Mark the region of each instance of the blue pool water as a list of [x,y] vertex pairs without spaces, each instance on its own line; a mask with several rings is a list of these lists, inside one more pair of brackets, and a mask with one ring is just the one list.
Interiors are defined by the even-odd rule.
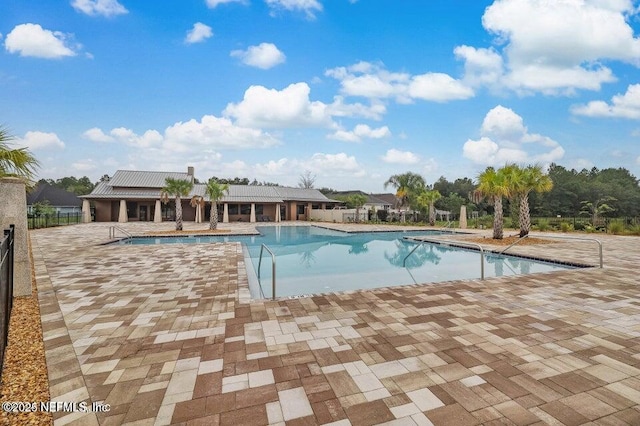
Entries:
[[[277,297],[314,294],[358,289],[465,279],[476,279],[480,277],[480,255],[477,251],[432,244],[423,244],[408,258],[403,268],[403,260],[417,244],[403,237],[440,234],[436,231],[346,233],[312,226],[266,226],[255,228],[262,234],[255,236],[223,236],[136,238],[122,240],[123,244],[243,242],[250,278],[257,271],[261,245],[265,244],[275,253],[277,286],[276,293]],[[485,277],[525,274],[569,269],[573,266],[545,262],[505,255],[485,254]],[[256,298],[271,297],[271,256],[265,251],[263,256],[259,283],[251,287],[252,296]]]

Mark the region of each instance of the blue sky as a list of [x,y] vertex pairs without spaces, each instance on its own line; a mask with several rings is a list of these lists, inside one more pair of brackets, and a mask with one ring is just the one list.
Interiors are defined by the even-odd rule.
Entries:
[[382,192],[384,181],[391,175],[411,171],[422,174],[430,184],[439,178],[474,177],[487,166],[502,166],[505,162],[559,164],[569,168],[624,167],[640,177],[640,6],[638,1],[608,0],[385,1],[381,0],[195,0],[153,2],[138,0],[38,0],[0,3],[0,122],[16,136],[16,145],[29,147],[41,162],[40,177],[89,176],[93,181],[118,169],[186,171],[187,165],[195,166],[198,179],[237,176],[295,186],[306,170],[316,175],[316,186]]

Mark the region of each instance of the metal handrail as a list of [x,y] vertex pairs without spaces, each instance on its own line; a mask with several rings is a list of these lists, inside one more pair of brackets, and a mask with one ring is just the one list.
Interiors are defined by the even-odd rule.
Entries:
[[[565,236],[555,235],[545,235],[538,236],[541,238],[553,238],[560,239],[573,240],[592,241],[597,243],[599,252],[599,267],[603,269],[603,255],[602,244],[600,240],[594,238],[576,237]],[[531,236],[529,233],[508,246],[499,253],[503,254],[509,249],[525,239]]]
[[484,259],[485,257],[483,248],[480,244],[463,241],[448,240],[434,239],[426,239],[418,240],[414,238],[405,237],[407,239],[415,242],[418,244],[406,256],[403,261],[403,267],[407,268],[406,267],[406,261],[417,249],[421,244],[428,243],[433,243],[445,246],[464,246],[476,248],[480,251],[481,268],[481,280],[485,280],[484,267]]
[[115,231],[117,230],[124,234],[128,237],[130,238],[134,236],[133,235],[127,231],[117,226],[112,225],[112,226],[109,227],[109,238],[111,239],[115,238]]
[[453,223],[453,221],[449,221],[440,229],[448,229],[452,227]]
[[275,300],[276,296],[276,263],[275,254],[264,244],[262,244],[261,247],[259,259],[258,270],[257,272],[258,280],[260,280],[260,273],[261,265],[263,250],[265,249],[271,254],[272,260],[272,299]]

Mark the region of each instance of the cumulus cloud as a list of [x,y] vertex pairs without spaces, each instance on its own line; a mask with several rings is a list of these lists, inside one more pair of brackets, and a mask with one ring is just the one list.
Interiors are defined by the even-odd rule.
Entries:
[[328,136],[329,138],[348,142],[360,142],[363,138],[374,139],[379,139],[391,136],[389,128],[385,126],[374,129],[364,124],[357,124],[352,131],[348,131],[341,129]]
[[215,8],[219,5],[224,4],[235,3],[248,4],[247,0],[206,0],[206,5],[210,8]]
[[150,148],[160,150],[166,153],[172,152],[179,153],[199,152],[201,150],[240,149],[263,148],[278,145],[280,141],[262,130],[238,126],[226,118],[217,117],[212,115],[205,115],[199,120],[192,119],[185,122],[178,122],[166,128],[163,133],[152,129],[146,131],[142,134],[138,134],[132,130],[124,127],[115,128],[106,133],[98,128],[93,128],[86,131],[82,134],[86,139],[96,142],[117,142],[132,147],[143,149]]
[[228,117],[234,118],[239,125],[256,128],[268,128],[337,127],[332,118],[332,116],[378,118],[385,110],[378,105],[367,107],[361,104],[344,104],[343,98],[337,97],[332,104],[310,100],[310,88],[306,82],[292,84],[281,90],[269,89],[262,86],[252,86],[247,89],[241,102],[228,104],[223,114]]
[[50,133],[37,131],[28,131],[23,138],[17,138],[12,141],[16,146],[26,148],[33,151],[51,148],[59,149],[63,149],[65,146],[64,142],[54,133]]
[[366,62],[360,62],[347,67],[339,67],[327,70],[324,74],[339,81],[341,86],[341,92],[346,95],[364,97],[374,99],[394,98],[397,102],[406,103],[417,99],[440,102],[470,98],[474,96],[474,92],[472,88],[446,74],[429,72],[424,74],[414,75],[406,73],[390,72],[381,64],[374,64]]
[[200,22],[196,22],[191,30],[187,31],[187,34],[185,39],[185,43],[189,44],[198,43],[203,41],[213,36],[212,28]]
[[271,10],[271,15],[275,16],[278,12],[282,10],[305,13],[306,17],[310,19],[315,19],[315,13],[323,10],[322,4],[316,0],[264,0]]
[[508,162],[522,163],[529,162],[551,163],[560,159],[564,156],[564,150],[557,142],[550,138],[542,135],[529,132],[521,117],[510,109],[499,105],[488,112],[481,127],[481,138],[477,140],[467,140],[463,147],[463,156],[478,164],[489,166],[498,166]]
[[484,13],[482,22],[485,29],[496,36],[495,43],[502,48],[500,53],[494,49],[479,49],[467,46],[459,46],[454,51],[457,57],[465,61],[465,82],[472,84],[493,84],[497,82],[502,86],[524,94],[538,92],[549,94],[570,94],[579,89],[599,90],[602,84],[616,81],[612,71],[602,61],[617,60],[640,65],[640,39],[634,36],[634,31],[626,20],[637,13],[631,0],[604,0],[600,1],[568,0],[547,1],[539,0],[496,0]]
[[277,65],[285,62],[286,57],[273,43],[262,43],[256,46],[251,46],[246,50],[235,50],[231,52],[230,56],[239,58],[244,64],[262,69],[269,69]]
[[74,170],[81,172],[87,172],[92,171],[98,169],[98,164],[92,159],[83,159],[72,163],[71,165]]
[[419,163],[421,157],[409,151],[403,151],[395,149],[389,149],[384,156],[381,157],[382,160],[387,163],[398,164],[407,164],[407,165]]
[[580,115],[592,117],[601,117],[635,119],[640,119],[640,84],[628,85],[626,93],[613,96],[610,103],[603,101],[592,101],[584,105],[576,105],[571,108],[571,112],[576,115]]
[[71,4],[76,11],[92,16],[103,15],[101,16],[110,17],[123,14],[127,14],[128,10],[116,0],[74,0]]
[[5,49],[10,53],[17,53],[21,56],[26,57],[35,57],[49,59],[57,59],[76,55],[76,50],[81,46],[69,46],[71,36],[57,31],[44,30],[39,24],[28,23],[18,25],[5,37]]

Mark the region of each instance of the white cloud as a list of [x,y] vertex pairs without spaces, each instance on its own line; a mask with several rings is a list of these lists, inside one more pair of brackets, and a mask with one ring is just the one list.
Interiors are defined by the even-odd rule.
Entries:
[[636,159],[636,163],[640,165],[640,157],[639,155]]
[[350,175],[358,177],[362,176],[366,173],[354,156],[350,156],[345,153],[331,154],[319,153],[315,153],[307,160],[301,162],[303,167],[302,170],[308,170],[321,176]]
[[223,4],[236,3],[247,4],[247,0],[206,0],[206,5],[210,8],[215,8],[219,5]]
[[387,163],[398,164],[405,164],[409,165],[412,164],[416,164],[420,162],[420,157],[417,155],[409,151],[403,151],[395,149],[389,149],[384,156],[381,157],[382,160]]
[[26,23],[18,25],[5,37],[5,49],[10,53],[17,53],[21,56],[26,57],[36,57],[50,59],[56,59],[69,56],[75,56],[77,52],[73,49],[80,46],[71,47],[68,45],[70,36],[57,31],[44,30],[39,24]]
[[71,4],[77,11],[93,16],[101,15],[107,17],[109,17],[128,13],[128,10],[116,0],[74,0]]
[[87,172],[92,171],[97,169],[98,167],[97,163],[94,160],[90,159],[83,159],[76,162],[73,162],[71,165],[74,170],[81,172]]
[[454,79],[447,74],[439,73],[426,73],[428,74],[418,75],[413,77],[408,87],[408,93],[411,98],[439,102],[446,102],[452,100],[461,100],[470,98],[474,96],[474,91],[460,81]]
[[374,103],[370,107],[360,104],[344,104],[343,99],[339,97],[334,98],[334,102],[330,104],[310,100],[310,88],[306,82],[292,84],[281,90],[268,89],[263,86],[251,86],[246,90],[242,101],[238,103],[229,103],[224,111],[225,116],[234,118],[238,125],[257,128],[292,128],[311,127],[336,128],[337,126],[332,120],[332,116],[347,117],[361,117],[377,119],[385,112],[384,107]]
[[235,50],[231,52],[230,56],[239,58],[244,64],[262,69],[269,69],[277,65],[285,62],[286,57],[273,43],[262,43],[256,46],[251,46],[246,50]]
[[564,149],[554,140],[548,137],[529,132],[521,117],[512,110],[499,105],[488,112],[481,127],[481,138],[477,140],[467,140],[463,147],[463,156],[478,164],[490,166],[498,166],[508,162],[522,163],[533,162],[549,163],[561,159],[564,155]]
[[474,96],[473,90],[462,82],[442,73],[427,73],[413,76],[407,73],[390,72],[385,69],[383,65],[364,62],[360,62],[347,67],[339,67],[327,70],[324,74],[339,81],[341,86],[341,92],[346,95],[353,96],[359,96],[374,99],[394,98],[397,102],[406,103],[416,99],[420,99],[429,101],[444,102],[452,100],[467,99]]
[[375,129],[370,128],[368,125],[358,123],[352,131],[348,131],[340,129],[328,136],[329,138],[348,142],[360,142],[363,138],[378,139],[388,137],[392,134],[387,126],[380,127]]
[[166,128],[163,134],[156,130],[147,130],[141,135],[128,128],[121,127],[110,130],[108,134],[98,128],[92,128],[83,133],[84,138],[97,142],[118,142],[134,148],[158,150],[168,155],[172,153],[197,153],[203,151],[210,153],[215,150],[226,149],[240,149],[263,148],[278,145],[280,141],[262,130],[238,126],[226,118],[222,118],[211,115],[204,115],[200,121],[194,119],[184,122],[178,122]]
[[584,105],[576,105],[571,108],[571,112],[576,115],[582,115],[592,117],[614,117],[630,119],[640,119],[640,84],[628,85],[626,93],[613,96],[610,105],[604,101],[592,101]]
[[58,136],[54,133],[49,133],[37,131],[28,131],[23,138],[17,138],[13,141],[17,146],[27,148],[30,150],[38,150],[52,148],[63,149],[65,146],[64,142],[60,140]]
[[495,43],[502,47],[500,54],[494,49],[478,49],[467,46],[460,46],[453,51],[458,58],[465,60],[465,83],[493,85],[496,81],[502,86],[524,94],[538,92],[549,94],[570,94],[580,89],[599,90],[602,84],[616,81],[612,71],[600,62],[610,60],[617,60],[640,65],[640,39],[634,37],[634,31],[626,20],[637,13],[631,0],[559,0],[551,2],[544,0],[497,0],[485,10],[482,21],[485,29],[496,36]]
[[84,132],[82,135],[84,138],[94,142],[100,142],[104,143],[115,142],[116,140],[114,137],[106,134],[100,129],[95,127]]
[[272,16],[276,14],[276,12],[280,10],[295,11],[299,11],[304,12],[308,19],[315,19],[315,13],[323,10],[322,4],[316,0],[265,0],[266,4],[270,7]]
[[212,28],[200,22],[196,22],[191,30],[188,31],[185,40],[186,43],[191,44],[201,42],[213,36]]

